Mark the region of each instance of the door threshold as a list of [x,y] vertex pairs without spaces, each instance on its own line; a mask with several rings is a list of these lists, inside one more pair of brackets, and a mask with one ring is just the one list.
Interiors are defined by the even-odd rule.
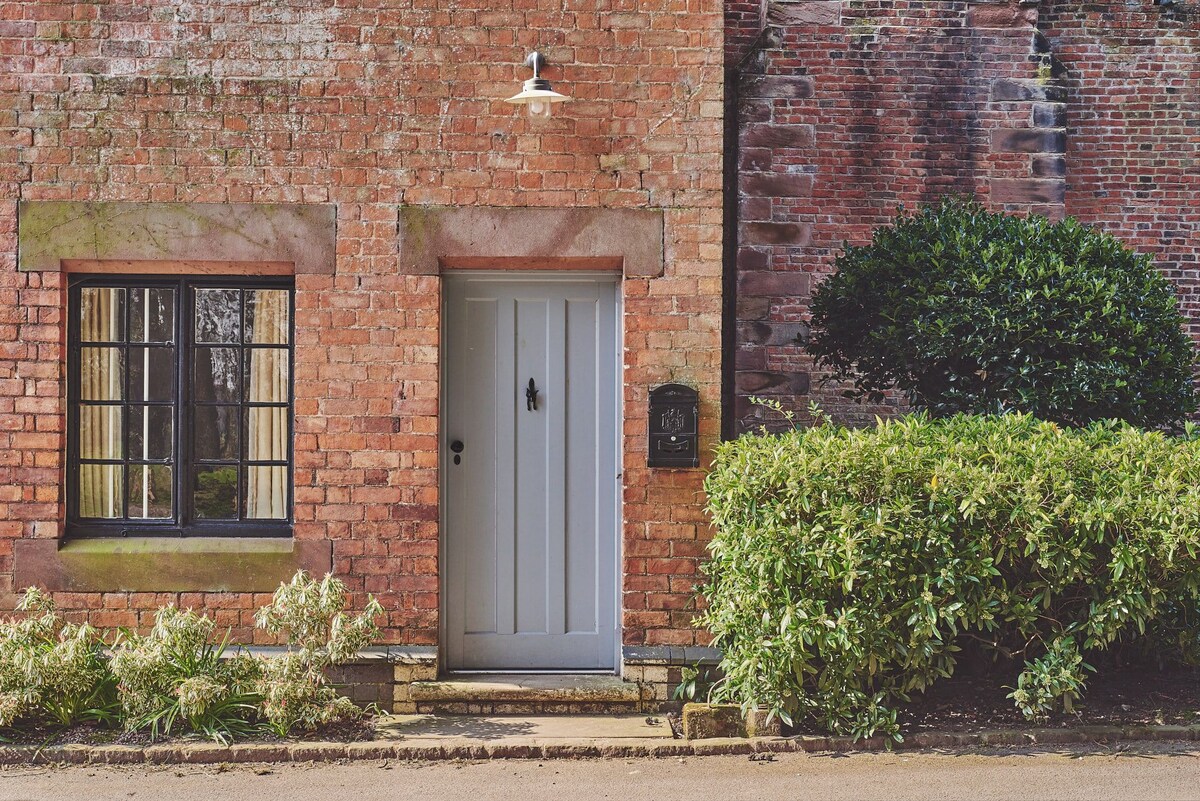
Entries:
[[620,674],[616,671],[611,669],[494,669],[490,670],[480,669],[454,669],[445,671],[446,676],[481,675],[601,675],[616,676]]

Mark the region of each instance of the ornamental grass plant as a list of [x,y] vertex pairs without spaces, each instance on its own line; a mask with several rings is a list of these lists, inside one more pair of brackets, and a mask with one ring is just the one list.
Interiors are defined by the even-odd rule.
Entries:
[[29,588],[16,608],[23,615],[0,621],[0,728],[8,728],[17,723],[71,725],[82,722],[113,722],[119,709],[113,678],[108,671],[99,634],[91,625],[69,623],[60,616],[52,599],[39,589]]
[[18,609],[25,614],[0,621],[0,729],[52,725],[64,727],[85,721],[147,733],[152,738],[193,734],[223,742],[259,735],[287,736],[298,730],[362,717],[364,713],[330,683],[327,673],[331,667],[347,663],[380,635],[374,619],[383,613],[377,601],[369,595],[365,610],[356,616],[345,612],[348,596],[343,583],[329,575],[318,581],[300,570],[291,581],[283,584],[255,619],[260,628],[287,641],[282,655],[253,655],[230,644],[228,630],[219,635],[215,621],[203,614],[170,606],[157,611],[154,626],[147,632],[117,631],[108,648],[96,628],[63,620],[50,597],[34,587],[26,591]]

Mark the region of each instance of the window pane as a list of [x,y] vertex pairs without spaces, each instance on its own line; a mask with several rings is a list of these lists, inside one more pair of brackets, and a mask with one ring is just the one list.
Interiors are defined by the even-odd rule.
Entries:
[[124,324],[125,288],[83,287],[80,293],[80,342],[120,342],[124,340]]
[[123,381],[124,377],[122,352],[120,348],[106,347],[82,347],[81,351],[80,374],[80,397],[84,400],[123,400]]
[[254,407],[246,410],[247,423],[246,428],[246,459],[252,461],[288,461],[287,409],[280,407]]
[[122,501],[123,495],[122,482],[124,466],[118,465],[103,465],[81,464],[79,468],[79,508],[80,516],[86,518],[119,518],[123,516]]
[[289,341],[289,303],[290,293],[286,290],[274,290],[261,289],[246,291],[245,342],[249,344],[275,344],[286,345]]
[[245,395],[248,402],[288,402],[288,350],[281,348],[254,348],[246,350]]
[[239,457],[238,440],[238,424],[240,408],[236,406],[199,406],[194,408],[193,418],[194,448],[195,457],[199,459],[236,461]]
[[136,288],[129,291],[130,315],[130,342],[165,343],[172,342],[174,337],[174,291],[166,288]]
[[79,444],[80,458],[114,460],[123,458],[122,444],[122,406],[80,406],[79,411]]
[[129,448],[130,458],[137,460],[156,460],[171,459],[173,455],[173,421],[174,411],[172,407],[151,406],[134,406],[129,408]]
[[246,493],[244,507],[244,517],[248,519],[287,519],[287,468],[280,466],[249,466],[247,470]]
[[232,466],[222,466],[200,467],[196,470],[193,497],[196,517],[202,519],[233,519],[237,517],[237,506],[238,490],[237,485],[238,467]]
[[218,348],[202,347],[195,349],[194,381],[192,389],[194,401],[201,402],[237,403],[240,399],[239,385],[240,373],[239,359],[240,348]]
[[131,401],[169,401],[173,396],[175,373],[175,349],[170,347],[131,347],[128,352],[130,377],[129,392]]
[[129,497],[128,501],[129,517],[147,519],[167,519],[173,517],[172,490],[172,467],[167,465],[135,465],[129,467]]
[[210,343],[239,343],[241,322],[240,315],[240,291],[235,289],[196,289],[195,294],[195,338],[197,342]]

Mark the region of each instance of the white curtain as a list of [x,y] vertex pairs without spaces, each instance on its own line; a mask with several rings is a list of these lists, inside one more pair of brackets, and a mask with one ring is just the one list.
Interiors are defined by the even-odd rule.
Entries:
[[[263,345],[287,345],[289,328],[289,299],[286,290],[248,290],[247,295],[248,344]],[[256,403],[288,403],[288,349],[282,348],[250,348],[250,365],[246,401]],[[248,408],[247,458],[252,461],[288,461],[287,407],[252,407]],[[283,519],[287,517],[287,467],[250,465],[247,478],[246,517],[258,519]]]
[[[124,290],[117,288],[83,288],[81,292],[80,340],[84,343],[118,342],[122,340]],[[90,518],[113,518],[122,516],[122,465],[81,464],[80,469],[80,516]],[[122,411],[120,406],[86,406],[80,405],[80,456],[84,459],[120,459],[122,455]],[[81,376],[80,397],[84,400],[122,401],[122,374],[119,347],[85,347],[81,347]]]

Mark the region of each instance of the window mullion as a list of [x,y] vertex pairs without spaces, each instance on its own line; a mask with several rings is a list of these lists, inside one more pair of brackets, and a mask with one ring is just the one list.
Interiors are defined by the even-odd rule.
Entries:
[[186,280],[179,280],[175,293],[176,311],[176,344],[178,355],[176,361],[176,387],[174,403],[176,464],[174,474],[176,493],[176,523],[184,532],[192,521],[192,499],[191,494],[193,462],[190,450],[191,422],[191,395],[190,378],[192,371],[192,350],[191,333],[194,329],[194,305],[191,298],[192,288]]

